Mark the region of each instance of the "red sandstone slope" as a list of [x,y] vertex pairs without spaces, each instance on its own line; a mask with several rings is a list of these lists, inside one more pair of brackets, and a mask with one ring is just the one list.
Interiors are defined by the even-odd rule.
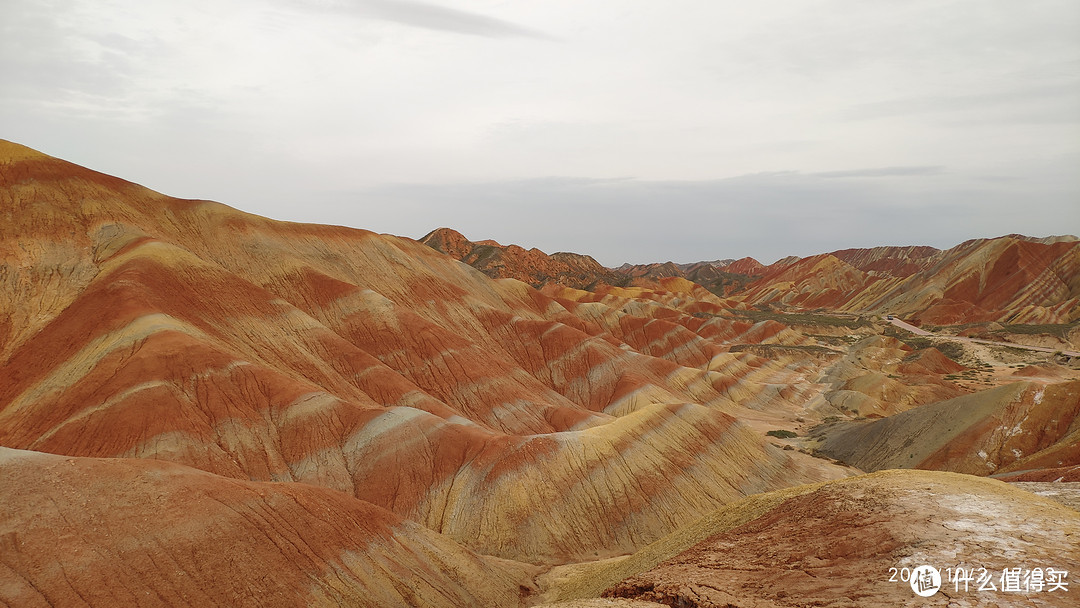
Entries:
[[777,263],[767,268],[764,275],[749,285],[746,291],[736,297],[752,304],[780,304],[805,309],[824,308],[840,310],[853,294],[862,292],[881,279],[865,272],[831,254],[822,254],[798,260],[789,264]]
[[4,498],[0,528],[0,604],[15,606],[262,606],[337,605],[384,607],[516,606],[532,571],[527,567],[477,555],[450,540],[380,508],[335,491],[303,484],[252,482],[223,478],[190,468],[154,460],[70,458],[0,447],[0,493]]
[[751,257],[745,257],[720,267],[722,271],[750,276],[760,276],[764,271],[766,267],[755,259]]
[[730,337],[804,339],[782,327],[694,317],[691,311],[723,304],[699,287],[701,301],[680,312],[665,305],[697,292],[685,281],[653,299],[634,300],[642,321],[628,319],[625,330],[609,330],[602,302],[581,311],[574,301],[554,299],[517,281],[496,281],[415,241],[344,228],[275,222],[207,201],[179,200],[4,142],[0,148],[0,317],[0,445],[69,455],[169,460],[233,479],[302,482],[338,490],[403,516],[481,552],[521,560],[556,563],[630,551],[744,494],[847,474],[845,469],[777,447],[740,420],[747,413],[762,419],[790,417],[813,395],[808,389],[780,390],[803,370],[730,349]]
[[634,265],[625,264],[616,271],[633,278],[632,285],[650,287],[662,279],[674,277],[683,278],[701,285],[713,293],[722,297],[742,291],[748,283],[764,272],[765,267],[749,256],[738,260],[726,260],[706,261],[687,264],[676,264],[672,262]]
[[803,308],[825,308],[855,312],[893,313],[930,323],[947,324],[994,321],[1018,323],[1067,323],[1080,318],[1080,242],[1073,238],[1034,239],[1013,235],[998,238],[972,240],[945,251],[935,252],[929,248],[882,248],[840,251],[773,265],[739,297],[748,304],[780,304]]
[[576,288],[588,288],[601,284],[615,284],[623,281],[623,276],[601,265],[590,256],[571,253],[560,252],[549,255],[535,248],[527,250],[514,244],[505,246],[493,241],[472,242],[456,231],[448,228],[439,228],[422,237],[419,241],[434,249],[466,263],[492,278],[515,278],[536,287],[552,282]]
[[938,249],[926,246],[897,247],[889,247],[859,248],[836,251],[830,254],[864,272],[875,272],[897,277],[905,277],[927,268],[933,261],[936,254],[941,253]]
[[[949,250],[950,254],[924,272],[914,276],[907,286],[898,288],[882,296],[886,301],[927,303],[913,318],[940,324],[997,320],[1018,323],[1066,323],[1080,319],[1080,241],[1075,240],[1047,243],[1010,236],[997,239],[983,239],[967,242]],[[937,290],[930,298],[927,293],[932,289]],[[927,286],[919,286],[920,278]]]
[[845,355],[827,369],[819,381],[830,385],[830,390],[823,395],[828,403],[839,410],[856,416],[878,418],[895,414],[913,408],[957,397],[965,393],[956,383],[949,380],[949,376],[968,368],[953,361],[934,348],[916,352],[898,340],[883,336],[874,336],[853,344]]
[[[1076,276],[1080,267],[1078,242],[1067,238],[1034,239],[1018,235],[970,241],[945,252],[926,246],[849,249],[803,258],[787,258],[765,267],[752,258],[688,264],[660,263],[623,266],[613,271],[602,267],[591,258],[574,254],[547,254],[488,241],[473,243],[454,231],[442,227],[421,239],[428,245],[465,262],[493,277],[514,277],[538,287],[551,283],[578,288],[592,289],[615,285],[657,288],[661,279],[683,278],[699,284],[720,297],[740,294],[740,299],[751,304],[779,304],[807,309],[822,308],[860,312],[893,312],[939,324],[998,320],[1016,322],[1067,322],[1080,297]],[[978,277],[978,287],[972,288],[972,277]]]

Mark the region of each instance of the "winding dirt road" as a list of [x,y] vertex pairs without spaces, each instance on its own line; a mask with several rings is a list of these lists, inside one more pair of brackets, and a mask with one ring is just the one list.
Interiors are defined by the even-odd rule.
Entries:
[[1080,352],[1076,351],[1037,346],[1031,346],[1013,343],[993,341],[980,339],[936,334],[919,328],[894,317],[889,322],[893,325],[917,335],[924,336],[931,336],[961,342],[974,343],[995,346],[1008,347],[1041,352],[1051,353],[1058,352],[1071,357],[1080,357]]
[[928,336],[935,335],[930,332],[922,329],[893,317],[889,322],[893,325],[917,335]]

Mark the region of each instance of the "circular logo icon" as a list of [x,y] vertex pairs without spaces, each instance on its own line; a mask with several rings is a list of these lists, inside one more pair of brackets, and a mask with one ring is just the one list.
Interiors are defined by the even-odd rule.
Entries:
[[922,597],[930,597],[937,593],[941,586],[941,578],[940,573],[937,568],[929,565],[923,565],[914,569],[911,574],[910,581],[910,585],[913,591],[918,595]]

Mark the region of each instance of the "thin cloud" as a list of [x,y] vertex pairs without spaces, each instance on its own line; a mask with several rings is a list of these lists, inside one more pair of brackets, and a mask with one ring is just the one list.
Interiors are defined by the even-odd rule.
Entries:
[[945,169],[940,166],[896,166],[890,167],[835,171],[810,173],[812,176],[826,179],[845,178],[860,178],[922,176],[941,175]]
[[1076,98],[1080,91],[1080,79],[1068,77],[1060,82],[1023,87],[1011,90],[962,95],[917,96],[865,103],[852,106],[844,110],[842,115],[844,119],[855,121],[925,115],[969,115],[975,112],[985,112],[1014,114],[1025,110],[1048,115],[1045,119],[1073,123],[1077,118]]
[[500,19],[477,13],[420,2],[404,0],[354,0],[350,2],[329,4],[304,0],[303,5],[341,10],[360,16],[388,21],[425,29],[492,38],[517,38],[552,39],[552,37],[542,32]]

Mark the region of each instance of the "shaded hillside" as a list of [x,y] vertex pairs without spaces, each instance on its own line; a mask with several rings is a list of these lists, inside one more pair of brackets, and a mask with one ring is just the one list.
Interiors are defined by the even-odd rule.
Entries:
[[822,440],[819,449],[822,453],[868,471],[896,468],[916,468],[953,471],[981,475],[993,473],[1080,465],[1080,380],[1048,385],[1020,382],[919,407],[873,422],[844,422],[828,425],[816,431]]
[[626,277],[601,265],[589,256],[572,253],[560,252],[549,255],[535,248],[527,250],[514,244],[504,246],[490,240],[472,242],[456,231],[448,228],[439,228],[422,237],[419,241],[434,249],[466,263],[492,278],[515,278],[538,288],[549,283],[556,283],[577,288],[591,288],[601,284],[625,284]]

